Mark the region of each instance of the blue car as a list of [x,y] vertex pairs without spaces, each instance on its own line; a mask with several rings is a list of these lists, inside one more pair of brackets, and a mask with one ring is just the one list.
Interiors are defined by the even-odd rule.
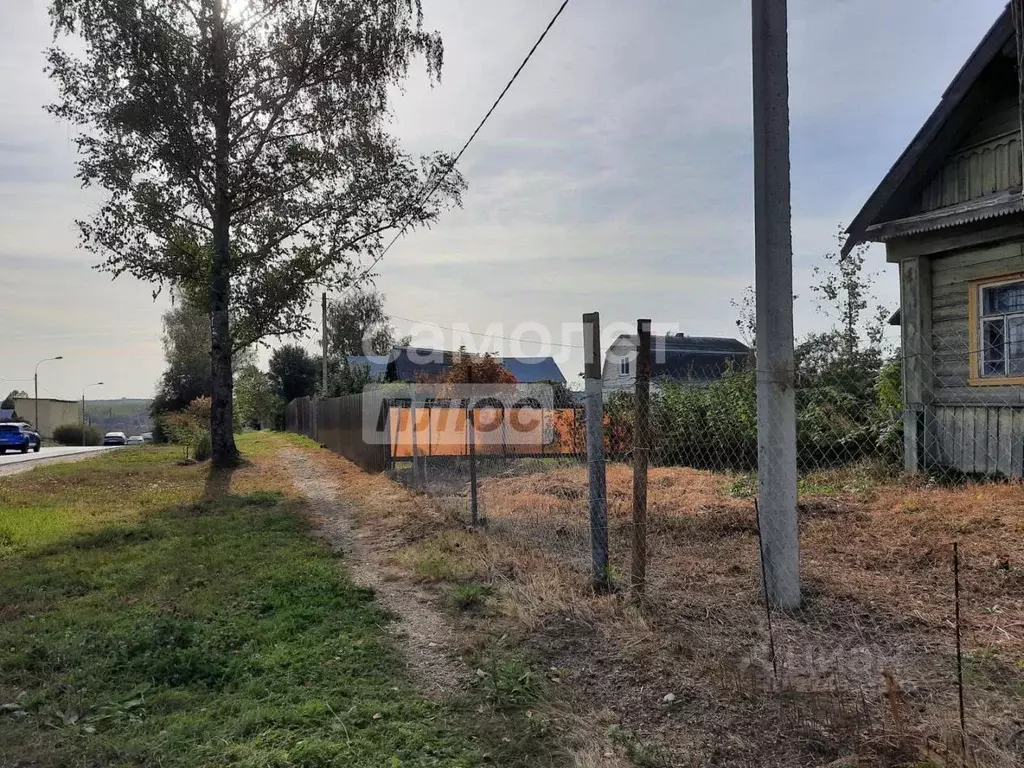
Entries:
[[28,425],[23,423],[0,423],[0,454],[4,454],[8,450],[19,450],[23,453],[27,453],[30,449],[38,453],[41,447],[40,435]]

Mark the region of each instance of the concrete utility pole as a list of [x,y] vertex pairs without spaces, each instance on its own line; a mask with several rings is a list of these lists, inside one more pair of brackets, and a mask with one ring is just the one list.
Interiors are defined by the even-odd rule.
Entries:
[[327,294],[325,291],[322,295],[322,394],[326,396],[328,384],[328,336],[327,313]]
[[787,0],[752,0],[753,106],[755,193],[755,250],[758,455],[760,525],[764,552],[764,578],[769,600],[779,608],[797,608],[801,601],[798,530],[793,325],[792,237],[791,230]]

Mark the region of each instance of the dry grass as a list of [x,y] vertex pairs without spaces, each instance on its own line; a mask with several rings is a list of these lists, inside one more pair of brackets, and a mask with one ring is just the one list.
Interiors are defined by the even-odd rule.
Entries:
[[[585,467],[537,466],[538,472],[484,478],[480,483],[480,505],[489,525],[485,534],[464,528],[466,500],[456,488],[451,496],[419,497],[381,475],[367,475],[342,459],[324,457],[357,504],[361,522],[392,555],[396,578],[495,585],[501,617],[518,627],[523,643],[563,672],[563,693],[583,716],[606,708],[643,748],[638,754],[651,765],[824,765],[842,757],[851,765],[961,765],[956,698],[950,542],[960,541],[962,608],[970,765],[1007,767],[1024,763],[1024,487],[1017,484],[979,484],[944,488],[911,481],[880,484],[858,471],[819,472],[801,483],[801,540],[805,605],[799,612],[773,615],[777,675],[773,670],[763,604],[757,584],[758,548],[750,479],[681,468],[652,468],[649,480],[650,597],[638,608],[621,594],[595,595],[588,587],[589,555]],[[628,465],[607,467],[612,577],[621,584],[628,568],[633,476]],[[576,765],[613,765],[605,743],[579,752]]]
[[[651,576],[647,632],[637,633],[623,627],[607,628],[605,640],[647,660],[681,654],[669,638],[681,638],[690,674],[736,693],[732,736],[747,729],[749,742],[738,750],[754,756],[773,736],[799,734],[808,750],[858,749],[869,754],[870,764],[897,765],[930,753],[933,760],[959,750],[954,668],[952,541],[960,541],[962,613],[972,765],[1017,766],[1024,756],[1020,735],[1024,682],[1024,488],[1018,484],[974,484],[953,488],[912,483],[872,484],[855,472],[830,471],[805,479],[800,501],[804,608],[792,614],[774,616],[777,680],[768,651],[766,624],[757,589],[758,553],[754,508],[744,479],[683,468],[658,468],[649,473]],[[563,532],[586,527],[586,469],[578,466],[524,477],[492,478],[481,482],[482,507],[489,519],[522,531],[522,537],[563,555],[572,542]],[[627,568],[633,478],[629,466],[612,464],[607,471],[612,560],[621,572]],[[743,714],[751,694],[760,701]],[[634,675],[637,686],[651,676]]]

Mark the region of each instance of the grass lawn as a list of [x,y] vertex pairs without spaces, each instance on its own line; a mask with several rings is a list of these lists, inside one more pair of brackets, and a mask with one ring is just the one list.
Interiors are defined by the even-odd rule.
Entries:
[[299,502],[275,469],[270,454],[283,436],[243,436],[239,446],[252,462],[227,477],[209,477],[206,466],[177,467],[175,450],[151,447],[119,451],[79,463],[48,466],[0,481],[0,765],[319,766],[473,766],[501,763],[487,739],[456,706],[434,703],[416,694],[404,676],[402,664],[383,628],[389,618],[375,606],[371,593],[352,584],[331,554],[307,537]]

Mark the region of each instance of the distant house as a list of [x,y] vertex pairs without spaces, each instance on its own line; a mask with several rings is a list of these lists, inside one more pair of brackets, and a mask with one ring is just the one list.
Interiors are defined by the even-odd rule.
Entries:
[[[741,367],[749,361],[753,351],[737,339],[727,338],[688,336],[682,333],[663,336],[653,336],[651,356],[652,374],[652,387],[656,392],[660,381],[667,379],[683,383],[701,385],[718,379],[731,367]],[[636,335],[621,335],[610,346],[605,356],[602,374],[605,396],[616,392],[635,389],[638,339]]]
[[1020,109],[1014,22],[1007,7],[946,90],[938,106],[851,223],[847,248],[866,241],[885,243],[888,262],[900,265],[901,310],[890,320],[902,329],[905,469],[913,472],[931,465],[953,467],[962,471],[1017,476],[1024,474],[1024,231]]
[[[392,350],[386,365],[385,380],[411,383],[439,378],[451,364],[455,353],[449,351],[412,347],[397,347]],[[498,358],[504,367],[509,370],[519,383],[566,383],[565,377],[552,357],[504,357]]]

